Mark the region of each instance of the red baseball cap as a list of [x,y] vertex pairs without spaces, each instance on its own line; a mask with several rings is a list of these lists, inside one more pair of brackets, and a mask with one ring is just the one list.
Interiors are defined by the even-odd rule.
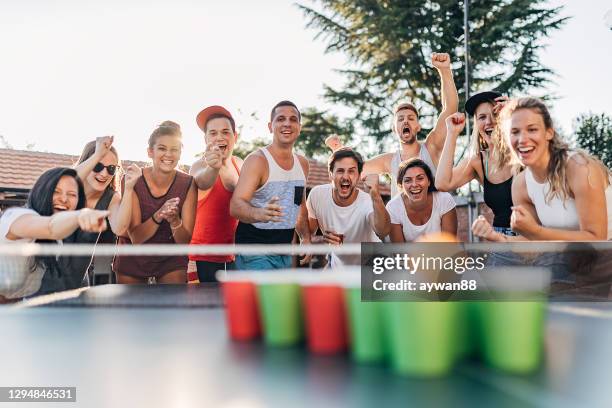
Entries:
[[199,112],[196,117],[196,121],[199,128],[203,131],[205,131],[205,126],[207,122],[209,117],[213,115],[218,114],[225,116],[231,119],[232,122],[234,122],[234,118],[228,110],[221,106],[214,105],[206,108]]

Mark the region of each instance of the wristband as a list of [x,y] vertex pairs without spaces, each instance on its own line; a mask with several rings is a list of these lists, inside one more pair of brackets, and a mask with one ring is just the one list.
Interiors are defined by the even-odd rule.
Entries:
[[155,216],[155,212],[151,217],[151,218],[155,224],[160,225],[162,224],[162,221],[159,221],[159,222],[155,219],[154,214]]

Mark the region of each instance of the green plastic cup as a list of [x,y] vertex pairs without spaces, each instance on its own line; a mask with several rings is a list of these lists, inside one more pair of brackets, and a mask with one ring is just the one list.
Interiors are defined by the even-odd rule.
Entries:
[[447,302],[388,302],[383,304],[385,318],[384,322],[386,335],[390,351],[389,359],[392,367],[397,374],[418,377],[437,377],[445,375],[451,371],[458,355],[455,331],[460,314],[455,303]]
[[470,309],[470,302],[464,301],[451,303],[456,310],[457,318],[454,322],[453,336],[454,338],[453,342],[456,353],[456,359],[459,360],[466,358],[474,354],[476,350],[474,331],[475,330]]
[[294,345],[302,340],[303,336],[303,326],[301,306],[301,293],[300,286],[296,283],[262,283],[258,285],[259,302],[264,331],[264,339],[267,344],[273,346],[287,346]]
[[545,308],[544,302],[533,301],[507,302],[479,302],[478,307],[480,324],[482,349],[481,354],[484,360],[493,367],[510,373],[521,374],[531,373],[539,368],[543,359],[544,324]]
[[375,302],[361,302],[361,288],[346,288],[344,293],[348,312],[351,341],[351,353],[353,360],[359,363],[374,363],[383,362],[387,354],[386,345],[384,341],[384,333],[382,317],[382,304]]

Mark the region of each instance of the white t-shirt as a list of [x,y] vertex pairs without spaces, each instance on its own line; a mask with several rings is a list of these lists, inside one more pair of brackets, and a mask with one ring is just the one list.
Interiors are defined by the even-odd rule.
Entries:
[[[34,261],[32,257],[16,256],[6,256],[0,262],[0,295],[8,299],[22,298],[36,293],[40,288],[42,278],[44,274],[44,269],[40,268],[32,269]],[[14,242],[25,243],[33,242],[35,240],[26,238],[15,240],[7,238],[11,225],[20,217],[29,214],[38,215],[34,210],[26,208],[14,207],[6,210],[0,218],[0,244],[5,244]]]
[[[344,235],[343,243],[380,242],[369,221],[369,215],[374,212],[372,200],[369,194],[359,190],[357,198],[351,205],[344,207],[338,206],[334,201],[332,196],[333,186],[329,184],[314,186],[307,199],[308,218],[317,219],[319,226],[323,231],[330,230]],[[330,263],[332,268],[344,265],[361,265],[360,255],[343,255],[339,256],[332,254]]]
[[403,194],[398,195],[388,202],[386,207],[390,216],[391,224],[401,225],[402,227],[404,238],[407,242],[413,241],[420,236],[441,231],[441,217],[456,207],[456,204],[451,194],[444,192],[433,192],[432,212],[428,221],[423,225],[413,225],[409,218],[402,198]]

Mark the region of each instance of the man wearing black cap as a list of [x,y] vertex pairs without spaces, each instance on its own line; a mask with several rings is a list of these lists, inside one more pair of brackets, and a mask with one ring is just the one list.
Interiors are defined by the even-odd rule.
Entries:
[[[233,150],[238,136],[236,132],[234,119],[228,110],[220,106],[210,106],[201,111],[196,118],[197,124],[204,133],[206,148],[203,157],[194,163],[190,170],[198,187],[198,199],[195,225],[191,244],[233,244],[235,232],[238,221],[229,214],[230,201],[234,190],[237,184],[243,160],[233,155]],[[190,255],[190,260],[196,262],[199,282],[216,282],[215,273],[219,270],[234,269],[234,255]]]

